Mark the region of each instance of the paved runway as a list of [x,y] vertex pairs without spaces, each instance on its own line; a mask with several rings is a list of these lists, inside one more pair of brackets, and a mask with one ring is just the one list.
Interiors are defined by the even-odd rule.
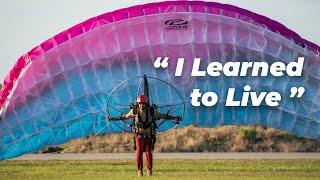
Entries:
[[[253,160],[258,159],[320,159],[320,153],[233,153],[228,153],[154,153],[154,158],[157,159],[249,159]],[[100,160],[123,159],[135,159],[135,153],[59,153],[57,154],[28,154],[15,158],[10,160]]]

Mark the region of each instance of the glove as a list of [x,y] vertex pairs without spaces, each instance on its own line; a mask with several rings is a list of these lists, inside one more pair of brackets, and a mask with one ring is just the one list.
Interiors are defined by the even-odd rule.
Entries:
[[116,119],[114,117],[108,116],[107,115],[107,119],[110,121],[114,121]]
[[178,117],[175,117],[174,120],[178,123],[183,120],[182,119],[179,115]]

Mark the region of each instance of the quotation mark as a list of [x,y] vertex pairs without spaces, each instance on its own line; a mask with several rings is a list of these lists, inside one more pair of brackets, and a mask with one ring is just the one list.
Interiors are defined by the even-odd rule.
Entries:
[[158,56],[154,63],[154,67],[157,68],[161,68],[159,67],[166,68],[168,67],[168,63],[169,57],[163,57],[165,58],[159,57]]
[[293,87],[289,90],[291,91],[290,98],[292,98],[296,96],[298,98],[299,98],[304,94],[305,90],[305,88],[303,87],[298,87],[300,88],[294,87]]

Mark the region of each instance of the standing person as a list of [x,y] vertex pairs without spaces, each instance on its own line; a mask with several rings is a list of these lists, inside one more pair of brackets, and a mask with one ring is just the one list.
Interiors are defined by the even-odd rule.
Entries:
[[155,107],[149,105],[148,97],[144,95],[139,95],[137,98],[136,103],[132,109],[126,114],[124,114],[118,117],[112,117],[108,116],[107,118],[111,121],[123,120],[127,119],[132,118],[134,119],[133,128],[134,139],[136,154],[136,164],[138,172],[138,176],[143,176],[143,152],[146,152],[147,170],[147,175],[150,176],[152,175],[152,169],[153,161],[152,152],[154,148],[154,145],[156,141],[156,120],[163,119],[172,119],[178,122],[181,121],[181,118],[168,115],[169,114],[162,114],[157,111]]

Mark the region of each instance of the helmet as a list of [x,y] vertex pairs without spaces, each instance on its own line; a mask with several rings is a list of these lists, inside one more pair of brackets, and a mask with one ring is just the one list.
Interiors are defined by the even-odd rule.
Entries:
[[147,96],[143,95],[139,95],[137,98],[136,102],[139,103],[148,103],[148,99]]

